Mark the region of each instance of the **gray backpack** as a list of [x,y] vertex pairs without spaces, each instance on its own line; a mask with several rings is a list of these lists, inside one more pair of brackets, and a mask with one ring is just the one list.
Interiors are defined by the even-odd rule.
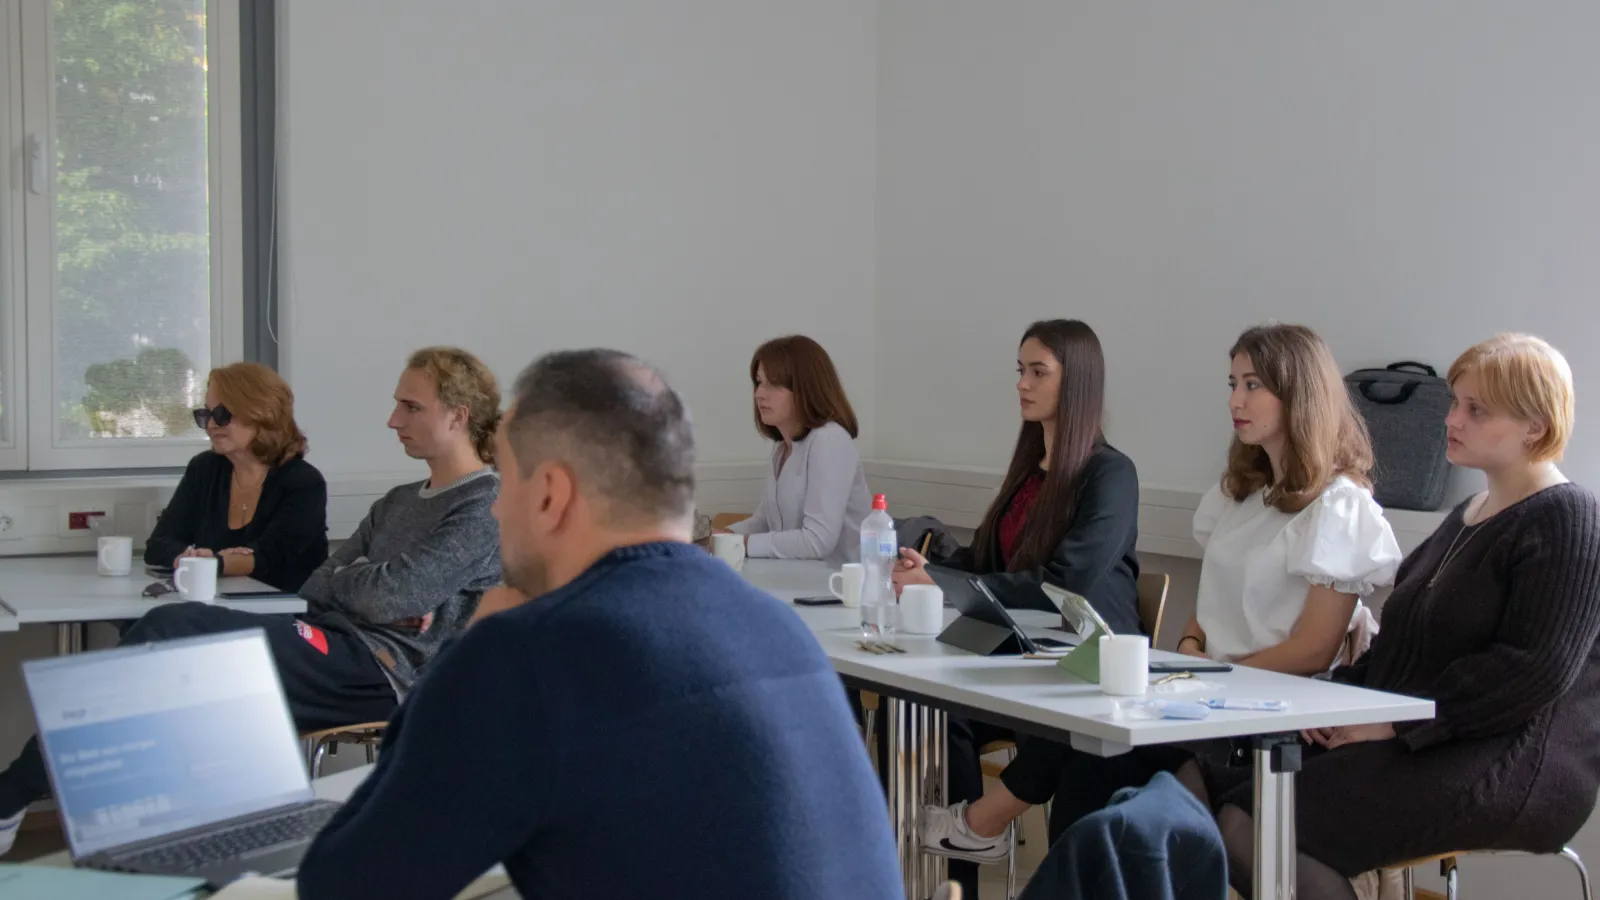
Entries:
[[1416,362],[1398,362],[1381,369],[1362,369],[1345,376],[1348,393],[1367,424],[1377,464],[1373,475],[1375,500],[1386,508],[1432,511],[1443,506],[1452,464],[1447,461],[1445,420],[1452,400],[1448,383],[1432,367]]

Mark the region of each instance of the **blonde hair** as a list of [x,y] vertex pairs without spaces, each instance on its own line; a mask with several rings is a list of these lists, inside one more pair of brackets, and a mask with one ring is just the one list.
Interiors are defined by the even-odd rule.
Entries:
[[208,387],[216,393],[219,405],[226,407],[229,412],[255,428],[257,433],[250,445],[250,451],[260,462],[270,467],[277,465],[306,452],[308,441],[294,419],[292,390],[279,374],[267,366],[252,362],[240,362],[212,370],[208,377]]
[[1283,429],[1286,437],[1282,482],[1275,482],[1269,457],[1264,449],[1233,438],[1221,490],[1238,502],[1264,488],[1264,502],[1283,512],[1293,513],[1305,509],[1340,475],[1368,488],[1374,459],[1367,427],[1350,400],[1332,352],[1315,331],[1300,325],[1268,324],[1245,330],[1229,352],[1229,359],[1245,353],[1260,381],[1283,404]]
[[434,346],[416,350],[408,359],[407,368],[423,371],[432,379],[441,402],[447,408],[464,407],[467,411],[469,436],[480,459],[485,462],[493,461],[493,440],[501,417],[500,392],[496,378],[485,363],[469,352],[456,347]]
[[1561,458],[1572,433],[1575,417],[1575,393],[1570,366],[1562,354],[1544,340],[1528,334],[1503,333],[1476,345],[1461,354],[1449,369],[1448,380],[1452,387],[1461,376],[1472,373],[1476,378],[1482,401],[1491,408],[1525,421],[1538,421],[1546,426],[1545,434],[1529,445],[1529,457],[1537,463]]

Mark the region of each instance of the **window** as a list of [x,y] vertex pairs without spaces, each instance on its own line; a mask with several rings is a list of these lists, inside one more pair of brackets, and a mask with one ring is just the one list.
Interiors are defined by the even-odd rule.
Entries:
[[189,411],[202,403],[205,375],[215,362],[240,359],[242,347],[238,0],[5,0],[3,82],[9,111],[0,129],[19,164],[0,198],[0,469],[67,469],[180,465],[204,445]]

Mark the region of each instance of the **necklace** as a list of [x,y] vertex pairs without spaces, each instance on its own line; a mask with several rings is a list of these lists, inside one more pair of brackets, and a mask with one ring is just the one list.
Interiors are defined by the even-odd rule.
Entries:
[[[231,494],[235,497],[245,494],[247,490],[256,492],[259,498],[259,490],[264,482],[265,475],[247,488],[239,479],[236,470],[231,478]],[[240,500],[238,509],[242,512],[248,512],[251,505],[251,499],[247,497]]]
[[[1463,525],[1452,541],[1442,559],[1427,583],[1427,587],[1432,588],[1441,576],[1442,571],[1451,560],[1464,550],[1484,523],[1480,523],[1470,526]],[[1467,540],[1462,541],[1463,534]],[[1459,549],[1456,543],[1460,541]]]

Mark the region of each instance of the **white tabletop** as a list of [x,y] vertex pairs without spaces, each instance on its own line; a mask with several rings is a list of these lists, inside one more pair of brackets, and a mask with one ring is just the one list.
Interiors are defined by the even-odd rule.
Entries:
[[[98,575],[95,556],[0,557],[0,615],[9,614],[15,623],[64,623],[137,619],[154,606],[182,599],[174,592],[159,598],[141,597],[143,590],[156,579],[137,566],[129,576],[106,577]],[[297,613],[305,611],[304,601],[294,596],[235,600],[218,599],[221,606],[256,613]],[[273,592],[270,586],[245,576],[219,578],[218,592]],[[6,627],[0,618],[0,631]]]
[[[1116,716],[1116,700],[1058,668],[1053,661],[979,656],[938,642],[934,637],[898,634],[894,640],[907,654],[875,655],[859,649],[859,610],[836,607],[795,607],[842,675],[937,704],[977,710],[1075,737],[1074,743],[1090,750],[1095,742],[1133,746],[1294,731],[1317,727],[1427,719],[1435,714],[1431,701],[1243,667],[1201,677],[1216,688],[1199,693],[1146,695],[1179,699],[1226,697],[1289,701],[1290,709],[1280,713],[1216,710],[1200,721],[1128,719]],[[743,572],[748,580],[783,600],[827,594],[826,580],[831,568],[820,562],[746,560]],[[1053,614],[1014,612],[1014,617],[1031,633],[1060,620]],[[1152,659],[1187,660],[1177,654],[1152,651]],[[946,609],[947,620],[955,618],[955,610]]]

